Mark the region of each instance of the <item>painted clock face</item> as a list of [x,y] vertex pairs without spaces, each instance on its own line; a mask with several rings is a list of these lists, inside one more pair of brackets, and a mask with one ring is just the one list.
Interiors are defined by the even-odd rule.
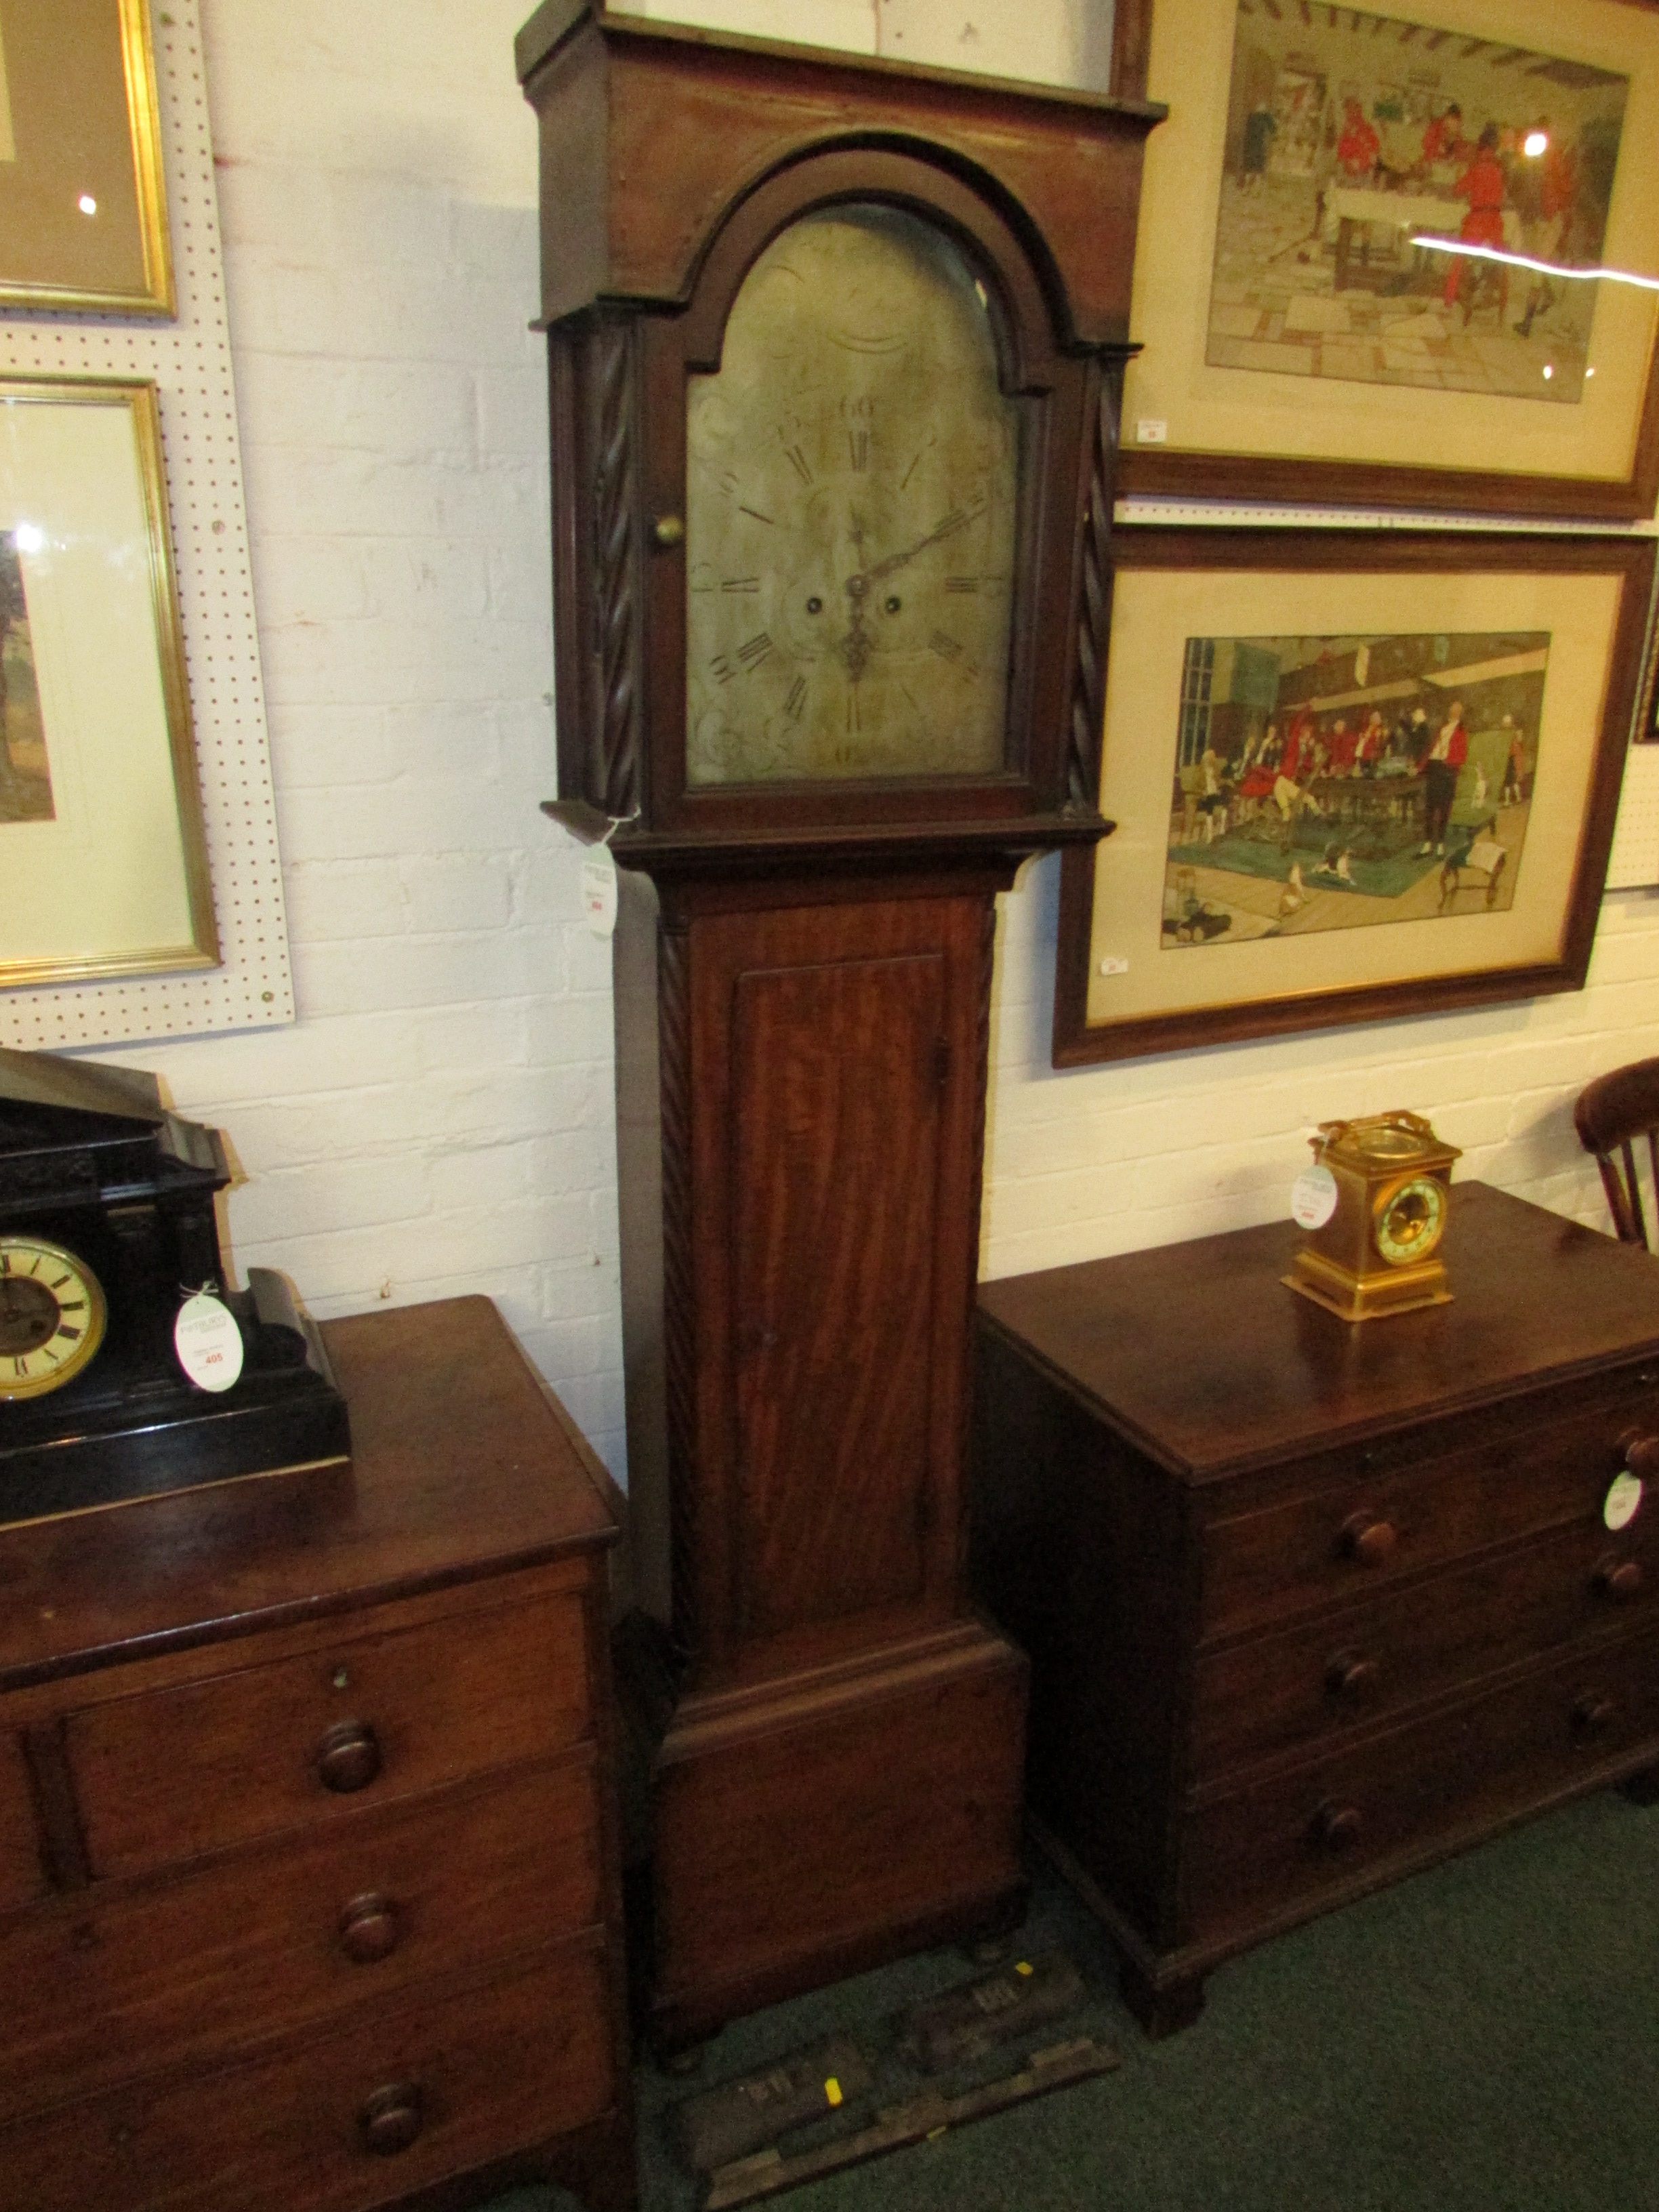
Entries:
[[90,1363],[102,1341],[107,1312],[103,1291],[90,1267],[64,1248],[27,1235],[0,1236],[0,1402],[40,1395],[63,1386]]
[[902,210],[856,202],[806,216],[781,233],[750,270],[728,316],[720,371],[690,379],[687,407],[687,784],[994,775],[1004,769],[1024,404],[1001,392],[986,294],[953,241]]
[[1374,1237],[1380,1257],[1395,1267],[1425,1259],[1436,1249],[1444,1229],[1447,1214],[1447,1196],[1444,1186],[1431,1175],[1414,1176],[1380,1194],[1375,1204],[1373,1216]]

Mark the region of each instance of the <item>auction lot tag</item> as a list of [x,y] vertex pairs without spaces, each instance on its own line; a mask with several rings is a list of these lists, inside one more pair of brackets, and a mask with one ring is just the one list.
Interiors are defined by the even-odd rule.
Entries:
[[191,1381],[207,1391],[218,1392],[231,1389],[240,1378],[244,1359],[243,1338],[234,1316],[216,1296],[202,1291],[186,1299],[177,1316],[173,1330],[175,1348],[181,1366]]
[[1634,1518],[1641,1504],[1643,1495],[1643,1480],[1627,1468],[1618,1474],[1610,1486],[1604,1499],[1603,1522],[1611,1530],[1623,1529]]
[[1338,1188],[1333,1173],[1322,1164],[1316,1164],[1301,1172],[1292,1187],[1291,1212],[1294,1221],[1301,1227],[1310,1230],[1320,1228],[1334,1215],[1338,1201]]
[[607,847],[601,845],[591,850],[583,860],[581,872],[581,899],[585,919],[591,933],[600,939],[614,934],[617,909],[617,887],[616,865]]

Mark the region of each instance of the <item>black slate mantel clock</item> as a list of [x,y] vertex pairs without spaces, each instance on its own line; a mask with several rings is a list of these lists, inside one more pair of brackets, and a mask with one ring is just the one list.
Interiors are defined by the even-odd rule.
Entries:
[[[0,1050],[0,1522],[46,1516],[245,1474],[346,1459],[349,1420],[317,1332],[278,1273],[251,1267],[246,1291],[230,1291],[221,1255],[214,1199],[232,1179],[219,1133],[171,1112],[149,1074],[46,1054]],[[228,1388],[204,1387],[181,1364],[173,1330],[186,1298],[206,1291],[225,1312],[208,1315],[234,1343],[240,1373]]]
[[1159,108],[692,31],[550,0],[519,36],[518,68],[541,123],[543,312],[550,349],[559,798],[548,810],[585,839],[608,836],[624,884],[617,956],[621,1191],[637,1610],[623,1639],[623,1684],[647,1763],[651,2018],[665,2041],[894,1951],[1005,1921],[1018,1906],[1025,1664],[965,1601],[962,1490],[969,1311],[977,1266],[994,895],[1029,853],[1096,840],[1114,460],[1142,149]]

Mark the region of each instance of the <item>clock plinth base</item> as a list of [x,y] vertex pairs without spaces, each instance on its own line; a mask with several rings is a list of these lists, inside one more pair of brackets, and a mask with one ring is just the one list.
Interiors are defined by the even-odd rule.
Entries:
[[757,2008],[935,1943],[987,1935],[1013,1925],[1024,1911],[1027,1884],[1019,1852],[1028,1662],[1016,1647],[976,1619],[832,1666],[743,1687],[683,1695],[657,1747],[647,1785],[652,1838],[648,2031],[659,2049],[682,2048]]
[[1384,1317],[1451,1301],[1444,1266],[1437,1259],[1358,1276],[1314,1252],[1304,1251],[1294,1255],[1291,1273],[1281,1279],[1286,1285],[1345,1320],[1353,1322]]

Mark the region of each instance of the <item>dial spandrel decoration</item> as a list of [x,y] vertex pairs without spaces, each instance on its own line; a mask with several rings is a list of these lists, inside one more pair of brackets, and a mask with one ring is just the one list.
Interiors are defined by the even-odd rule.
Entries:
[[61,1246],[27,1236],[0,1236],[0,1402],[42,1395],[63,1386],[88,1364],[101,1344],[107,1314],[102,1290],[91,1269]]
[[1001,392],[987,296],[962,252],[942,231],[900,209],[860,202],[813,213],[784,229],[750,269],[728,316],[720,371],[689,380],[687,427],[687,782],[693,787],[739,782],[998,774],[1005,764],[1023,403]]

